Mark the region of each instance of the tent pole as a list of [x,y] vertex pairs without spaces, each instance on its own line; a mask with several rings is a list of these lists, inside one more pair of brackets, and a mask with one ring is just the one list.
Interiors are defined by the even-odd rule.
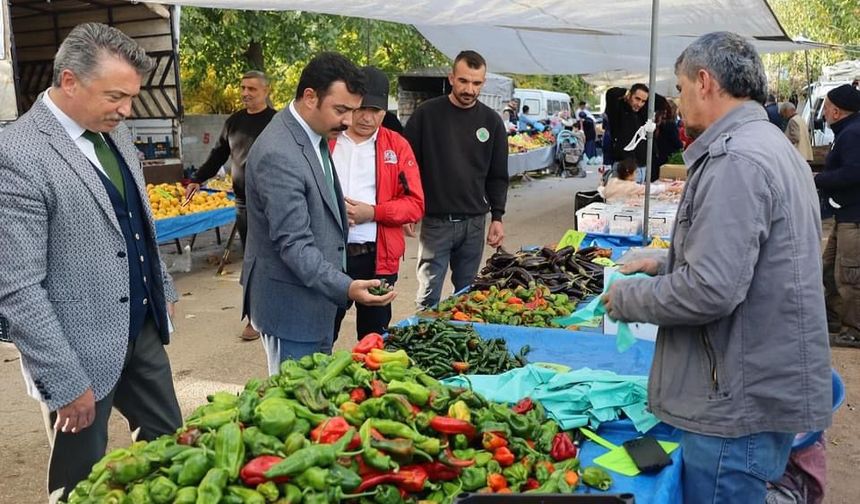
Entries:
[[804,53],[807,87],[806,88],[806,96],[805,100],[810,112],[809,122],[807,126],[810,139],[814,139],[814,134],[815,112],[814,108],[815,104],[811,102],[811,75],[809,65],[808,52],[805,48]]
[[[659,18],[659,0],[652,0],[649,76],[649,85],[648,116],[651,121],[655,120],[656,84],[656,75],[657,53]],[[644,204],[643,231],[643,246],[647,245],[649,241],[650,194],[651,190],[651,185],[652,161],[654,145],[654,132],[647,132],[647,153],[646,164]]]

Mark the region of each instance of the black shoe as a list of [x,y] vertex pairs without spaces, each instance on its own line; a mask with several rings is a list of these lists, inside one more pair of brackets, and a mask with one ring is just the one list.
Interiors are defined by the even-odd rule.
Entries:
[[860,348],[860,332],[853,328],[849,328],[837,334],[830,334],[830,340],[831,346],[847,347],[856,348]]

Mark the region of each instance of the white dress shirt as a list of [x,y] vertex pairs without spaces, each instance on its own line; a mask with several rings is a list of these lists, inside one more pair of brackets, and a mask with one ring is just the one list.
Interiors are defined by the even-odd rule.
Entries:
[[325,170],[323,161],[319,146],[322,136],[316,133],[305,121],[298,113],[294,106],[294,102],[291,102],[289,106],[289,111],[299,123],[310,139],[315,151],[322,170],[323,175],[325,175]]
[[42,94],[42,99],[45,104],[57,119],[61,125],[82,152],[90,161],[94,165],[104,174],[107,175],[97,157],[93,143],[89,140],[82,136],[86,130],[61,110],[52,100],[49,95],[49,89]]
[[[354,200],[376,206],[376,157],[375,146],[378,130],[372,137],[360,143],[356,143],[345,131],[338,136],[336,146],[332,153],[333,161],[344,196]],[[359,243],[376,242],[377,236],[377,225],[376,221],[370,221],[349,228],[348,243]]]

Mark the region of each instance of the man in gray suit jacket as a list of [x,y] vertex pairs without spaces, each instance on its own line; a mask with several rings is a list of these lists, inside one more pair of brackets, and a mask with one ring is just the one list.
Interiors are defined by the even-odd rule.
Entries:
[[90,22],[72,29],[55,56],[52,85],[26,114],[0,133],[0,267],[0,315],[9,321],[11,339],[21,353],[21,363],[30,394],[42,402],[52,449],[48,473],[48,491],[68,494],[105,452],[108,420],[113,406],[127,418],[131,430],[140,429],[137,439],[151,439],[174,430],[182,423],[164,344],[169,340],[169,319],[177,295],[161,261],[141,167],[128,129],[121,121],[131,113],[131,101],[139,93],[142,77],[152,69],[154,63],[136,43],[117,29]]
[[248,234],[241,281],[244,288],[244,315],[248,315],[254,327],[261,332],[271,374],[277,373],[281,361],[331,349],[337,307],[346,308],[350,299],[366,305],[376,306],[389,304],[395,296],[394,291],[382,296],[371,295],[367,289],[379,285],[379,280],[353,280],[345,272],[345,250],[349,225],[342,193],[331,160],[328,141],[350,125],[353,111],[360,107],[364,88],[363,75],[357,67],[340,54],[322,53],[311,60],[302,72],[294,101],[275,116],[253,145],[247,160],[246,183]]

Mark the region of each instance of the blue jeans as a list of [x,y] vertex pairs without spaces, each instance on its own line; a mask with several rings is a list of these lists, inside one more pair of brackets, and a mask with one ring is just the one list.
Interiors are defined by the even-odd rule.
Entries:
[[724,438],[684,432],[681,441],[683,465],[683,486],[684,502],[690,504],[750,503],[760,504],[765,502],[766,482],[778,480],[785,470],[795,434],[766,432],[738,438]]
[[278,374],[280,370],[280,365],[284,360],[291,359],[297,360],[306,355],[310,355],[316,352],[320,352],[330,354],[332,350],[332,335],[322,341],[301,342],[288,340],[265,334],[261,334],[261,339],[267,358],[267,365],[270,376]]

